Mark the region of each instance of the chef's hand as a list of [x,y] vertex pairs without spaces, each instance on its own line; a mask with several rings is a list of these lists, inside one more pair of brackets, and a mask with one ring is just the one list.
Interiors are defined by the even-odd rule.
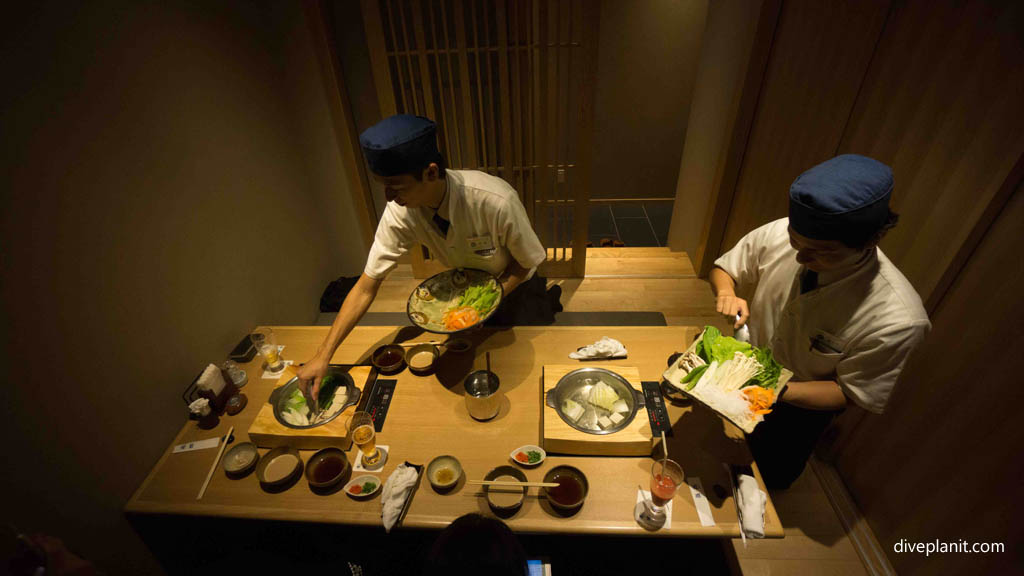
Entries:
[[[716,299],[716,308],[718,312],[730,318],[730,320],[734,320],[734,329],[738,329],[746,323],[749,317],[749,311],[747,301],[732,294],[720,293]],[[739,320],[735,319],[739,313]]]
[[298,386],[305,394],[311,385],[312,387],[312,397],[317,398],[323,378],[326,376],[329,366],[329,360],[323,359],[319,353],[315,357],[298,368],[297,373],[299,380]]

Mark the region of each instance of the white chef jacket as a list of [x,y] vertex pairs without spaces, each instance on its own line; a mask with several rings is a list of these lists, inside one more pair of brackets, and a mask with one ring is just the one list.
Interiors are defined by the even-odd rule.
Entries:
[[899,375],[913,349],[919,344],[931,326],[919,296],[905,277],[878,248],[861,262],[851,274],[830,282],[825,274],[820,275],[818,288],[800,295],[800,275],[806,269],[796,261],[796,251],[790,244],[788,232],[789,218],[783,218],[757,228],[742,238],[734,248],[716,260],[715,265],[729,274],[737,283],[737,296],[747,299],[750,309],[749,328],[753,345],[770,347],[777,360],[794,373],[793,381],[835,380],[847,396],[864,409],[877,413],[884,410]]
[[411,208],[388,202],[376,231],[364,271],[371,278],[382,279],[396,266],[398,259],[420,242],[445,266],[483,269],[497,276],[505,270],[513,257],[522,267],[530,270],[527,278],[532,277],[537,266],[546,259],[546,252],[533,229],[516,191],[504,180],[479,171],[446,170],[447,192],[436,214],[450,222],[447,236],[443,238],[433,220],[434,210],[426,207]]

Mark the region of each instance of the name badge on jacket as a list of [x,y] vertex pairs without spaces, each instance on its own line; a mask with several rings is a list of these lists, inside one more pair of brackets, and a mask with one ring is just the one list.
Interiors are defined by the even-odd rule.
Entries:
[[480,256],[488,256],[494,253],[495,249],[491,236],[477,236],[467,238],[467,242],[471,251]]

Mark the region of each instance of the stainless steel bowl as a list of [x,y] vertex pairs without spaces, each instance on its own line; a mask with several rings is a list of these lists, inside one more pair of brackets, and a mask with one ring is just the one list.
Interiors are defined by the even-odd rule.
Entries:
[[[612,434],[629,426],[640,409],[644,407],[644,396],[640,391],[636,390],[620,375],[610,370],[597,367],[588,367],[575,370],[563,376],[552,390],[548,392],[545,403],[554,409],[562,420],[571,427],[585,433],[599,435]],[[622,421],[608,428],[596,429],[584,426],[568,417],[562,410],[563,400],[568,399],[578,400],[588,386],[594,386],[598,381],[602,381],[612,387],[622,400],[626,401],[629,411]],[[605,416],[598,411],[602,410],[598,408],[594,411]]]
[[[352,378],[346,370],[332,366],[328,371],[328,375],[333,375],[344,380],[343,386],[347,388],[347,399],[341,408],[329,418],[315,424],[303,426],[295,425],[287,422],[282,416],[285,401],[298,386],[299,379],[295,376],[283,386],[276,389],[271,393],[270,402],[273,407],[275,419],[281,424],[291,429],[309,429],[318,427],[332,421],[340,415],[347,407],[358,403],[361,393],[360,389],[355,386]],[[330,410],[336,410],[333,405]]]

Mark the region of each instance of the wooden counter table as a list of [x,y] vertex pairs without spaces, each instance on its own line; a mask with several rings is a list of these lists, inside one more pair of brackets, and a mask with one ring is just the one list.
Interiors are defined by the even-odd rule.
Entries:
[[[541,444],[541,378],[543,365],[574,363],[567,354],[606,335],[620,340],[630,350],[628,359],[580,365],[636,366],[643,380],[659,380],[669,354],[684,349],[699,331],[691,327],[520,327],[503,330],[480,330],[471,336],[477,348],[461,355],[450,353],[440,359],[436,373],[422,378],[406,370],[398,375],[395,393],[378,443],[390,446],[390,458],[378,476],[383,480],[403,461],[426,465],[436,455],[449,454],[459,458],[465,473],[455,490],[441,496],[422,478],[402,526],[440,529],[467,512],[491,513],[478,487],[466,486],[465,479],[480,479],[495,466],[509,464],[509,452],[524,444]],[[701,526],[689,489],[683,486],[674,498],[671,528],[649,533],[636,524],[633,515],[638,483],[648,488],[651,457],[579,457],[551,455],[539,468],[523,470],[531,481],[540,481],[547,470],[560,463],[576,466],[586,474],[591,488],[585,504],[575,515],[564,517],[551,513],[550,505],[531,487],[520,511],[505,520],[515,531],[544,533],[637,534],[684,537],[740,537],[737,515],[723,463],[746,464],[752,462],[741,431],[706,409],[669,406],[675,436],[668,439],[670,457],[680,463],[688,477],[699,476],[711,503],[715,526]],[[380,496],[359,502],[339,491],[326,496],[313,493],[303,477],[282,493],[263,491],[254,473],[233,481],[218,467],[202,500],[195,499],[217,451],[211,449],[172,454],[173,445],[221,435],[234,425],[236,442],[248,441],[247,428],[277,382],[261,378],[259,359],[242,365],[250,378],[242,391],[250,398],[247,406],[238,416],[223,416],[217,429],[203,431],[189,420],[125,507],[128,513],[192,515],[381,526]],[[461,386],[464,374],[484,366],[484,352],[489,351],[505,397],[499,416],[488,422],[476,422],[466,412]],[[427,341],[438,336],[410,328],[357,327],[337,351],[332,362],[342,364],[365,363],[376,346],[394,341]],[[274,327],[285,358],[300,363],[310,358],[326,334],[328,327]],[[783,530],[771,501],[767,505],[766,535],[782,538]],[[353,446],[348,454],[351,462],[358,449]],[[313,451],[301,451],[304,462]]]

